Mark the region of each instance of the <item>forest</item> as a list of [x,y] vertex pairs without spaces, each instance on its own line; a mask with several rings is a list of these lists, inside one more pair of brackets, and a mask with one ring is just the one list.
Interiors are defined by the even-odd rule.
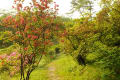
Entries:
[[61,16],[58,15],[59,7],[57,3],[52,0],[31,0],[28,7],[23,4],[27,0],[13,0],[15,4],[11,7],[16,11],[13,13],[10,12],[0,15],[0,80],[120,80],[120,28],[120,0],[100,0],[98,5],[102,8],[97,12],[94,12],[94,2],[97,0],[72,0],[71,2],[72,8],[68,14],[72,14],[77,11],[81,16],[78,18],[73,18]]

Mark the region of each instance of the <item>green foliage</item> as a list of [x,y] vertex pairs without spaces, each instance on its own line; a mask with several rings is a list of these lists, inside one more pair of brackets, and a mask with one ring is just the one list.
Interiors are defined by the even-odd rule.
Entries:
[[17,50],[19,46],[15,44],[13,45],[12,45],[6,48],[0,49],[0,55],[5,54],[9,54]]
[[[76,60],[77,58],[77,56],[81,55],[83,58],[85,62],[85,63],[90,65],[94,64],[101,65],[98,67],[104,70],[109,70],[101,75],[101,79],[106,80],[119,80],[118,74],[120,74],[119,70],[120,62],[120,56],[119,58],[120,52],[120,29],[119,31],[120,25],[120,17],[119,13],[120,13],[119,1],[115,0],[117,1],[112,1],[112,2],[108,7],[108,5],[104,7],[103,8],[97,15],[95,19],[92,21],[89,20],[89,18],[83,18],[76,20],[72,20],[76,22],[72,24],[72,27],[67,26],[67,36],[65,36],[65,43],[67,44],[64,44],[65,48],[65,51],[71,54],[75,59]],[[80,61],[77,60],[79,63]],[[69,24],[67,23],[66,23],[67,25]]]
[[72,2],[71,2],[73,6],[73,9],[78,10],[79,12],[80,8],[85,8],[86,10],[88,6],[89,7],[88,5],[92,2],[89,0],[72,0]]
[[5,48],[10,46],[14,43],[9,39],[12,34],[10,31],[8,31],[2,32],[1,30],[0,35],[0,46],[1,44],[0,48]]
[[71,5],[72,3],[72,10],[71,8],[72,12],[72,13],[76,11],[77,11],[82,15],[80,16],[85,17],[87,14],[87,16],[90,15],[91,17],[92,12],[92,8],[93,4],[92,6],[94,0],[93,1],[89,0],[72,0]]

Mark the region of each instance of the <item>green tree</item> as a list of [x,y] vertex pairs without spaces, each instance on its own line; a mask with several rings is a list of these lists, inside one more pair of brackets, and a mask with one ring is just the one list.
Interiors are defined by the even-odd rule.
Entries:
[[71,5],[72,3],[72,10],[71,8],[72,12],[78,11],[79,13],[80,11],[81,16],[84,17],[86,16],[87,13],[87,17],[89,14],[91,17],[92,13],[92,9],[93,5],[92,6],[93,2],[94,1],[88,0],[72,0]]

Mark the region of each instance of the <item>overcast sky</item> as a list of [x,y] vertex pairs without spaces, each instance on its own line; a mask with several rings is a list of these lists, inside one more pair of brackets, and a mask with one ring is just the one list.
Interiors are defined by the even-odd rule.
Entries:
[[[59,6],[59,15],[69,17],[75,18],[79,18],[80,17],[78,12],[77,12],[72,15],[71,15],[65,14],[69,12],[70,12],[71,6],[71,1],[73,0],[54,0]],[[12,9],[13,1],[15,0],[1,0],[0,5],[0,9],[3,10],[3,9],[7,10],[11,10]],[[98,0],[97,0],[94,5],[94,7],[95,11],[99,11],[100,9],[100,7],[98,5]],[[30,1],[31,0],[29,0],[29,1]]]

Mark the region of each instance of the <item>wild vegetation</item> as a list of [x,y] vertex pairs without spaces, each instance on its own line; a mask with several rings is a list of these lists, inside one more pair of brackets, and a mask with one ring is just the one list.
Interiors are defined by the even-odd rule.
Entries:
[[[120,0],[100,0],[101,10],[95,14],[92,9],[94,0],[72,0],[71,4],[73,8],[72,9],[71,14],[76,11],[80,12],[81,17],[77,19],[66,18],[62,16],[57,15],[59,9],[57,4],[51,0],[41,0],[37,2],[37,0],[32,0],[29,6],[23,6],[24,0],[14,0],[14,4],[13,8],[17,11],[14,15],[9,13],[1,16],[0,19],[0,57],[0,80],[120,80],[120,42]],[[51,5],[55,5],[52,9]]]

